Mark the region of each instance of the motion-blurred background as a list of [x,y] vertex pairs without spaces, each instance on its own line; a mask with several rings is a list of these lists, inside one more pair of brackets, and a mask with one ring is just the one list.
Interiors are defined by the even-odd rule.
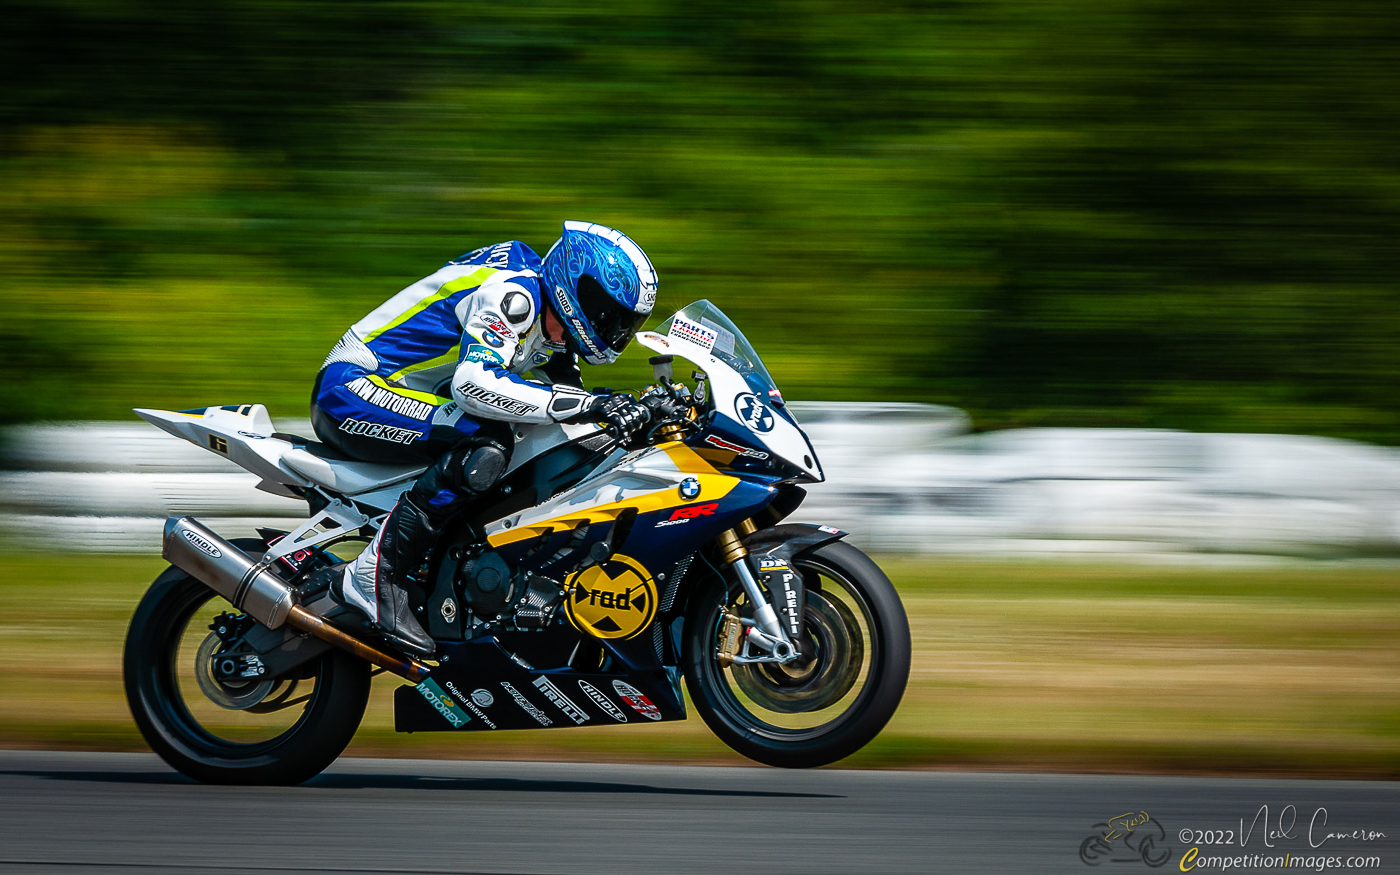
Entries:
[[[822,507],[853,520],[896,519],[863,531],[864,546],[907,553],[938,543],[1005,556],[1007,541],[1134,541],[1134,554],[1366,556],[1400,555],[1400,407],[1400,150],[1400,14],[1377,0],[946,2],[624,2],[596,8],[550,0],[505,4],[296,0],[11,0],[0,35],[0,335],[10,366],[0,385],[0,423],[130,419],[129,408],[263,402],[280,418],[303,418],[317,366],[347,324],[450,257],[491,242],[520,238],[543,253],[567,218],[619,226],[647,249],[662,277],[659,314],[707,296],[744,328],[790,399],[948,405],[867,415],[848,407],[810,408],[846,478]],[[915,624],[917,662],[908,705],[865,762],[1394,772],[1400,741],[1396,590],[1392,566],[949,564],[924,558],[891,563]],[[121,706],[115,659],[124,623],[158,557],[73,558],[32,518],[27,531],[50,551],[0,556],[0,743],[140,746]],[[83,471],[51,425],[10,431],[5,510],[33,518],[62,493],[36,473]],[[656,756],[724,757],[703,730],[689,724],[658,740]],[[557,755],[613,756],[607,731],[531,737]],[[588,381],[628,389],[646,382],[645,356],[636,354]],[[390,741],[383,715],[362,734],[367,746],[438,751],[432,740]],[[519,754],[519,740],[449,747],[459,755]],[[918,441],[863,444],[898,427]],[[90,546],[80,521],[58,535]]]
[[3,418],[127,418],[129,408],[257,398],[279,413],[304,413],[311,375],[348,322],[449,258],[488,242],[520,238],[543,251],[566,218],[594,219],[632,233],[659,266],[663,307],[709,296],[750,333],[788,395],[798,399],[929,400],[969,409],[978,427],[1115,425],[1314,434],[1400,442],[1397,278],[1400,274],[1400,15],[1384,0],[938,2],[885,5],[804,0],[741,2],[510,3],[13,0],[0,35],[0,264],[11,375],[0,384]]

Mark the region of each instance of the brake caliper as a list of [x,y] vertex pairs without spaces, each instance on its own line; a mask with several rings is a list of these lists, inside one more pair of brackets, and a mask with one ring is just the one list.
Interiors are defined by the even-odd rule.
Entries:
[[208,628],[223,642],[220,651],[212,657],[210,669],[213,677],[222,682],[240,681],[258,678],[266,674],[266,668],[261,659],[256,653],[235,653],[244,643],[243,638],[256,625],[256,621],[246,614],[235,614],[226,612],[217,616]]
[[731,609],[726,609],[723,618],[720,634],[720,642],[717,654],[719,664],[723,668],[733,664],[735,656],[739,653],[743,640],[743,625],[739,615]]

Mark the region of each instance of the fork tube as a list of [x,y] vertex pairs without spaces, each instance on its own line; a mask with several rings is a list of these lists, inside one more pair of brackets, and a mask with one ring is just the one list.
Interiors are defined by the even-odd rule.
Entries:
[[750,602],[754,607],[754,618],[759,630],[769,637],[785,644],[789,643],[786,635],[771,604],[767,600],[747,561],[748,553],[734,529],[723,531],[716,539],[725,561],[729,563],[740,582]]

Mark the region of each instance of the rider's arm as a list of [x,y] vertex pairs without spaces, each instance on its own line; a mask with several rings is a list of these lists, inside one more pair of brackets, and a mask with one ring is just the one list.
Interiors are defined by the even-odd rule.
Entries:
[[546,377],[552,385],[564,385],[582,388],[582,379],[577,356],[568,352],[556,352],[547,363],[535,370]]
[[461,303],[458,314],[464,327],[461,343],[461,357],[452,381],[452,395],[468,414],[480,418],[520,422],[540,423],[581,419],[598,406],[598,397],[579,389],[563,384],[548,386],[513,373],[510,368],[520,350],[522,338],[541,315],[535,311],[532,297],[524,284],[531,281],[523,276],[497,280],[493,276]]

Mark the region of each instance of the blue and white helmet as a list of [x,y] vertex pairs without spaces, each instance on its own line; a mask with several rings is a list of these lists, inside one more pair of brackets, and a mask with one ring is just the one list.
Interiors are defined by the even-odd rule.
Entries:
[[593,223],[565,221],[561,238],[550,248],[543,261],[542,280],[545,296],[566,329],[574,349],[588,364],[599,365],[614,362],[653,309],[656,300],[657,278],[652,264],[637,244],[619,231]]

